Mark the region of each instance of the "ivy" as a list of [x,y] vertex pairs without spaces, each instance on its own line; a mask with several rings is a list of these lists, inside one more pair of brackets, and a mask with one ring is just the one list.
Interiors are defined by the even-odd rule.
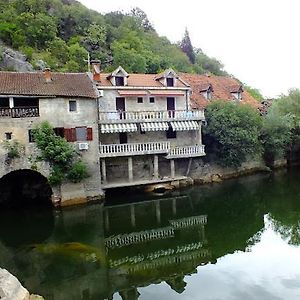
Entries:
[[72,182],[79,182],[84,179],[88,177],[87,167],[85,163],[78,159],[77,154],[71,144],[67,142],[64,138],[57,136],[49,122],[45,121],[40,124],[35,128],[33,133],[35,142],[41,153],[40,159],[44,160],[49,162],[52,168],[50,175],[48,179],[51,185],[60,185],[66,179]]

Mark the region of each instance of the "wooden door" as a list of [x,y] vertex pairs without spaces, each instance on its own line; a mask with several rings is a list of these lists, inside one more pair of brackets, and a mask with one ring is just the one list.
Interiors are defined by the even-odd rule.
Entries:
[[120,115],[120,119],[125,119],[125,98],[123,97],[117,97],[116,100],[116,109],[119,113]]
[[174,118],[175,116],[175,98],[173,97],[167,97],[167,109],[169,113],[169,117]]

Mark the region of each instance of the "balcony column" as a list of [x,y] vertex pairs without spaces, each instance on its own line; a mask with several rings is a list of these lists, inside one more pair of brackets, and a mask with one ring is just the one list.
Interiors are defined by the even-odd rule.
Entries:
[[157,179],[158,179],[159,175],[158,160],[158,155],[154,155],[154,178]]
[[102,159],[101,162],[102,173],[103,183],[107,183],[107,179],[106,168],[106,163],[105,159]]
[[9,108],[14,108],[14,98],[13,97],[9,97]]
[[202,127],[200,123],[199,129],[199,133],[198,131],[199,137],[199,145],[202,145],[202,138],[201,127]]
[[175,163],[174,159],[171,159],[170,161],[171,173],[171,177],[172,179],[175,178]]
[[129,181],[132,182],[133,180],[133,162],[132,157],[128,157],[128,171]]

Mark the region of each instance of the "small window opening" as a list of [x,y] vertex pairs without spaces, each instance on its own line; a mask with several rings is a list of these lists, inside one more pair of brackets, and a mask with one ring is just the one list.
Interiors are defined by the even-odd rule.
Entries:
[[168,78],[166,79],[167,83],[168,88],[169,87],[173,87],[174,85],[174,78]]
[[6,132],[5,135],[6,140],[11,140],[12,138],[12,132]]
[[155,98],[154,97],[150,97],[149,100],[150,103],[155,103]]
[[29,143],[31,143],[35,142],[34,135],[34,129],[29,129],[28,131]]
[[124,77],[118,76],[116,76],[115,79],[115,85],[118,86],[124,86]]
[[77,102],[72,100],[70,101],[69,102],[69,110],[70,112],[74,112],[77,111]]
[[137,99],[137,103],[143,103],[143,97],[138,97]]
[[64,128],[62,127],[56,127],[58,128],[53,128],[53,130],[56,135],[61,137],[64,138]]
[[169,129],[166,131],[166,135],[167,139],[175,139],[177,137],[176,133],[171,126],[172,125],[169,125]]

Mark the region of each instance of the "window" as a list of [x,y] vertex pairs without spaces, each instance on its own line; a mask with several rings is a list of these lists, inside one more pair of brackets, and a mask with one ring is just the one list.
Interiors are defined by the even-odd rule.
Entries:
[[173,87],[174,85],[174,78],[166,78],[167,86],[169,87]]
[[1,96],[0,101],[0,108],[8,108],[9,106],[9,98],[2,98]]
[[53,128],[54,133],[58,136],[63,137],[64,137],[64,128],[62,127],[56,127],[58,128]]
[[35,142],[34,135],[34,129],[29,129],[28,131],[29,143]]
[[143,103],[143,97],[138,97],[137,99],[137,103]]
[[12,132],[6,132],[5,135],[6,140],[11,140],[12,138]]
[[72,100],[70,101],[69,102],[69,110],[70,112],[74,112],[77,111],[77,102]]
[[154,97],[150,97],[149,100],[150,103],[155,103],[155,98]]
[[124,86],[124,77],[118,76],[116,76],[115,79],[115,85],[118,86]]
[[119,136],[120,144],[126,144],[128,141],[127,133],[125,132],[121,132],[120,134],[119,132]]
[[166,131],[166,135],[167,139],[175,139],[177,135],[176,136],[176,131],[174,131],[172,127],[169,125],[169,129]]
[[87,128],[85,127],[77,127],[75,128],[76,136],[76,141],[86,141],[87,139]]
[[93,135],[92,128],[88,127],[78,127],[74,128],[64,128],[64,137],[68,142],[83,141],[92,141],[93,139]]

